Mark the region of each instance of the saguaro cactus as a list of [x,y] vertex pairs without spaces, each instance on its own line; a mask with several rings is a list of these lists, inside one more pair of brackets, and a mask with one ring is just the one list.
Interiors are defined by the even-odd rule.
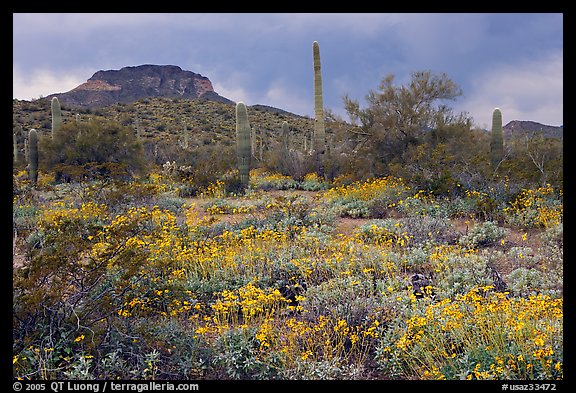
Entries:
[[247,187],[249,183],[249,179],[251,159],[251,131],[248,119],[246,105],[242,102],[238,102],[236,105],[236,131],[237,151],[238,167],[241,183],[243,188]]
[[263,153],[265,141],[265,130],[266,129],[262,128],[260,130],[260,137],[259,156],[259,161],[262,162],[263,160]]
[[290,133],[289,126],[287,121],[283,121],[280,134],[280,145],[278,157],[278,167],[281,173],[286,175],[294,173],[294,167],[292,164],[290,148]]
[[251,128],[251,153],[253,158],[256,158],[256,132],[255,128]]
[[17,162],[19,158],[18,141],[18,130],[16,127],[13,132],[13,158],[14,162]]
[[28,169],[29,173],[29,178],[34,186],[36,186],[38,177],[38,137],[36,129],[31,129],[28,136],[29,142],[29,165]]
[[59,101],[57,97],[53,97],[51,101],[52,128],[52,133],[51,135],[53,139],[55,135],[59,130],[62,124],[61,106]]
[[29,152],[28,139],[24,139],[24,152],[25,162],[29,162]]
[[187,126],[184,126],[182,130],[182,134],[183,138],[182,146],[184,149],[188,149],[189,145],[189,132]]
[[289,126],[287,122],[288,121],[283,121],[282,126],[281,136],[282,140],[282,148],[287,151],[288,151],[289,147]]
[[490,146],[490,158],[493,168],[497,168],[501,162],[504,156],[503,136],[502,125],[502,114],[499,108],[495,108],[493,112],[492,121],[491,139]]
[[318,42],[314,40],[313,45],[313,57],[314,79],[314,93],[315,115],[314,127],[313,148],[317,169],[317,173],[320,177],[324,175],[324,167],[325,137],[325,130],[323,104],[321,67],[320,58],[320,52]]

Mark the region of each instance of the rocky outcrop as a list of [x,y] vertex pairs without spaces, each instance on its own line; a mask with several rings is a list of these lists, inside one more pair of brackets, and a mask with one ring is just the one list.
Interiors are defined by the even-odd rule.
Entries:
[[58,97],[61,103],[70,107],[97,108],[119,103],[129,103],[148,97],[187,98],[186,99],[202,98],[214,101],[233,103],[233,101],[219,95],[214,91],[211,81],[206,77],[173,65],[142,65],[138,66],[125,67],[119,70],[98,71],[84,83],[68,92],[50,95],[46,98]]

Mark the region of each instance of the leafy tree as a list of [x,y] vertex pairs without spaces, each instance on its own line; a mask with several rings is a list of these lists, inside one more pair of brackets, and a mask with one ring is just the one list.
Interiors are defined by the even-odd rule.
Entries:
[[470,119],[463,114],[456,116],[452,114],[452,109],[443,103],[448,100],[454,100],[463,93],[458,85],[445,74],[436,75],[428,71],[412,72],[412,80],[406,85],[398,86],[394,84],[394,75],[388,75],[382,81],[377,91],[371,90],[366,97],[368,104],[367,108],[361,108],[359,102],[344,96],[345,108],[354,126],[349,132],[353,135],[357,145],[355,150],[366,158],[372,160],[371,174],[376,176],[390,174],[390,167],[398,167],[412,161],[414,157],[413,148],[424,143],[441,144],[442,135],[448,128],[453,128],[465,130],[470,128]]
[[563,183],[563,140],[558,138],[547,137],[541,132],[522,133],[521,135],[511,138],[510,142],[512,153],[508,163],[505,167],[509,176],[517,182],[524,183],[527,188],[532,184],[538,184],[543,186],[548,183],[562,187]]

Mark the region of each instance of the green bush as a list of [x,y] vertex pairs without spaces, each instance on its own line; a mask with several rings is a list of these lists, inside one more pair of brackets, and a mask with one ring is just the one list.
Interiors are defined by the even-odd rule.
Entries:
[[277,377],[281,365],[279,359],[269,358],[264,359],[260,356],[260,344],[256,338],[256,329],[236,329],[234,330],[228,330],[223,336],[218,339],[216,348],[217,354],[214,361],[217,368],[221,368],[224,372],[224,379],[251,379],[249,380],[273,379]]
[[[111,176],[117,174],[121,176],[126,176],[125,172],[130,174],[141,173],[145,168],[142,146],[131,128],[125,127],[113,121],[94,119],[86,122],[72,122],[64,124],[56,133],[53,138],[47,136],[40,139],[40,149],[41,164],[44,168],[57,170],[64,168],[74,174],[69,177],[84,176],[92,177],[97,176]],[[76,173],[71,167],[88,165],[96,167],[96,173],[92,173],[89,168],[84,167]],[[118,165],[118,169],[110,163]]]
[[481,247],[485,247],[496,244],[496,243],[504,238],[507,232],[506,228],[499,227],[497,223],[492,221],[486,221],[475,225],[469,233],[460,237],[459,244],[470,248]]
[[351,326],[359,326],[370,317],[375,317],[380,311],[381,299],[379,293],[376,289],[376,282],[359,276],[350,276],[346,277],[338,277],[330,279],[311,288],[305,293],[305,300],[301,303],[304,310],[306,310],[305,317],[311,320],[315,319],[322,315],[327,316],[336,320],[343,319]]

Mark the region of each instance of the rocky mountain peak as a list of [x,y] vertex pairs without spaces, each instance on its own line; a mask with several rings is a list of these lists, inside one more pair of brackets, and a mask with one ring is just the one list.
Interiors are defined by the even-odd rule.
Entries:
[[182,70],[179,66],[171,65],[148,65],[130,66],[115,70],[102,70],[97,72],[84,83],[66,93],[54,94],[47,97],[57,96],[62,103],[71,107],[82,107],[97,108],[119,103],[129,103],[143,98],[150,97],[185,98],[189,99],[198,98],[203,98],[215,101],[232,103],[233,102],[219,95],[214,91],[211,81],[206,77],[190,71]]
[[539,122],[531,121],[512,120],[503,127],[503,132],[510,134],[521,134],[542,133],[546,137],[563,138],[563,126],[557,126],[545,125]]

